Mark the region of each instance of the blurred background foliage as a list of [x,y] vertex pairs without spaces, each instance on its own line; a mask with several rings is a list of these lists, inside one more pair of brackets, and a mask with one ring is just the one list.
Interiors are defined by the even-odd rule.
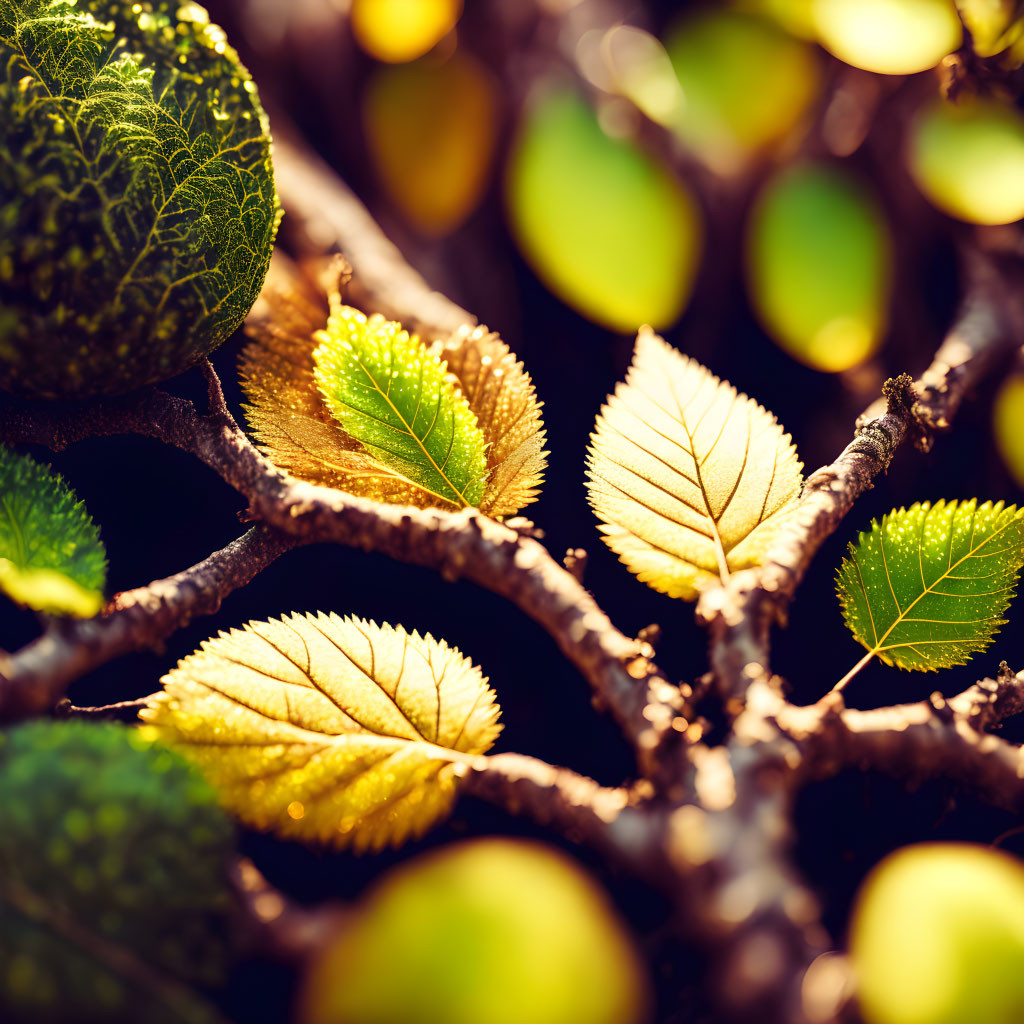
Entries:
[[[1017,0],[743,0],[734,3],[578,0],[212,0],[207,4],[253,73],[276,132],[300,132],[359,195],[410,262],[433,284],[498,331],[531,371],[544,405],[552,464],[541,499],[530,511],[554,552],[582,545],[591,552],[585,581],[624,632],[660,622],[659,662],[671,678],[692,680],[706,670],[705,638],[686,610],[636,582],[601,545],[584,497],[584,453],[594,417],[628,363],[636,328],[644,323],[772,410],[792,434],[808,470],[833,459],[886,376],[924,369],[964,293],[957,261],[973,245],[1014,250],[1013,224],[1024,215],[1024,118],[1016,98],[1024,81],[1024,12]],[[496,748],[534,754],[616,784],[632,770],[632,757],[612,724],[591,711],[585,686],[538,628],[488,593],[362,552],[318,546],[292,553],[226,601],[216,623],[198,622],[170,639],[164,652],[126,657],[75,684],[72,701],[92,705],[139,695],[216,629],[293,610],[353,613],[441,635],[485,667],[503,705],[504,732]],[[890,507],[946,497],[1021,501],[1024,484],[1024,372],[1008,367],[1004,383],[986,385],[928,456],[908,449],[819,554],[775,647],[775,664],[798,701],[817,699],[849,666],[850,650],[832,582],[847,541]],[[57,456],[37,452],[69,478],[104,531],[113,590],[178,571],[238,535],[237,495],[183,455],[134,437],[87,441]],[[989,842],[1012,824],[1008,814],[954,801],[949,786],[935,782],[910,795],[889,780],[857,772],[803,791],[797,811],[799,865],[822,894],[833,935],[844,936],[852,894],[873,865],[895,846],[928,837]],[[300,902],[354,898],[396,864],[462,836],[511,833],[552,842],[540,829],[464,800],[448,824],[400,851],[372,858],[313,850],[244,831],[241,846],[277,886]],[[651,966],[658,1024],[711,1022],[700,983],[706,969],[698,950],[665,941],[666,902],[583,851],[572,852],[607,888]],[[992,649],[969,666],[926,679],[871,665],[848,690],[848,703],[864,707],[958,691],[1005,659],[1021,668],[1019,605]],[[244,1020],[286,1020],[298,980],[281,966],[252,955],[237,968],[224,1010]],[[237,410],[239,335],[213,359]],[[32,618],[4,611],[0,645],[12,649],[35,633]],[[201,400],[202,383],[189,376],[174,387]],[[628,969],[616,991],[640,991]]]

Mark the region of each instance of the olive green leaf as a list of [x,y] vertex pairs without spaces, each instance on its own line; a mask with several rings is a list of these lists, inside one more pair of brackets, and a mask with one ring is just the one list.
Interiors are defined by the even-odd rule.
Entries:
[[35,721],[0,733],[0,804],[3,808],[0,850],[0,1018],[6,1022],[46,1021],[55,1024],[101,1021],[111,1024],[223,1024],[223,1018],[192,988],[224,985],[234,954],[238,907],[226,880],[227,865],[233,853],[234,827],[217,802],[216,793],[182,757],[139,736],[138,730],[111,723]]
[[106,569],[106,556],[97,528],[82,504],[63,480],[49,468],[0,445],[0,589],[16,602],[43,612],[80,617],[91,617],[102,608]]
[[648,327],[638,333],[633,360],[625,383],[620,383],[598,417],[588,456],[588,493],[606,543],[643,582],[671,596],[694,600],[705,586],[728,577],[732,572],[759,564],[799,494],[803,477],[795,448],[772,414],[667,344]]
[[313,354],[314,378],[328,408],[347,434],[359,442],[375,458],[440,499],[462,507],[479,505],[484,493],[487,473],[486,442],[469,404],[446,373],[446,364],[396,323],[375,314],[368,318],[357,310],[334,301],[326,329],[317,334],[319,345]]
[[1024,510],[975,500],[926,502],[890,512],[852,543],[835,579],[843,614],[854,636],[869,652],[840,685],[876,654],[884,663],[912,670],[932,670],[966,663],[972,654],[984,650],[1006,620],[1002,616],[1011,601],[1024,557]]
[[448,811],[455,794],[457,764],[490,748],[499,732],[498,709],[479,669],[447,644],[397,627],[320,613],[252,623],[207,641],[163,679],[164,689],[141,714],[161,738],[196,762],[221,794],[225,805],[245,823],[301,839],[375,849],[419,835]]
[[254,302],[267,269],[279,214],[271,166],[268,124],[247,71],[201,5],[179,0],[148,0],[134,4],[112,0],[4,0],[0,5],[0,362],[0,385],[17,391],[56,397],[126,391],[183,371],[234,331]]

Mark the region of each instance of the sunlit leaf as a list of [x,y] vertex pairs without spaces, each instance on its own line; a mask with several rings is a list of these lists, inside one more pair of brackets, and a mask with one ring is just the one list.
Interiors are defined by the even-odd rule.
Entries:
[[514,515],[537,498],[546,465],[545,438],[538,401],[529,375],[497,335],[482,326],[457,330],[447,341],[434,343],[432,350],[446,362],[448,372],[454,374],[487,442],[488,479],[480,505],[481,511],[496,518]]
[[697,363],[676,351],[647,328],[640,332],[629,373],[599,414],[588,457],[588,497],[600,521],[605,542],[638,577],[655,589],[688,600],[696,598],[703,587],[727,577],[731,572],[759,564],[802,486],[801,465],[789,437],[769,412]]
[[845,620],[857,641],[887,664],[906,669],[932,670],[966,663],[972,654],[984,650],[1005,621],[1002,617],[1012,599],[1024,555],[1024,510],[972,500],[914,504],[908,509],[893,510],[852,543],[837,576],[837,589]]
[[912,126],[907,154],[911,174],[926,197],[945,213],[965,221],[983,224],[1006,224],[1024,217],[1024,118],[1012,104],[964,96],[956,104],[940,100],[924,109]]
[[538,844],[498,839],[462,843],[419,858],[389,873],[368,895],[337,935],[318,950],[301,996],[301,1024],[527,1024],[637,1024],[646,1019],[649,1002],[644,968],[624,927],[600,888],[565,856]]
[[696,204],[686,187],[663,166],[631,142],[606,135],[593,111],[573,92],[548,93],[530,107],[512,148],[506,183],[509,218],[520,248],[538,275],[551,290],[590,319],[615,330],[631,333],[644,323],[666,327],[678,318],[689,296],[699,256],[702,229]]
[[461,50],[446,60],[424,59],[414,64],[378,68],[363,92],[362,111],[369,155],[385,190],[407,220],[424,235],[442,236],[457,228],[474,209],[487,186],[497,135],[499,98],[492,76],[478,60]]
[[401,62],[414,60],[431,49],[453,29],[462,11],[462,0],[352,0],[350,16],[353,33],[360,45],[368,54],[382,61]]
[[666,37],[666,46],[686,98],[681,118],[675,127],[682,139],[712,167],[725,172],[738,170],[749,155],[785,137],[804,119],[820,88],[819,52],[763,18],[735,11],[710,9],[686,16]]
[[876,351],[887,328],[891,256],[889,237],[881,211],[870,194],[844,172],[827,164],[805,164],[785,169],[765,186],[751,213],[746,244],[747,276],[752,302],[765,329],[789,354],[819,371],[842,371],[862,362]]
[[913,74],[934,67],[945,56],[958,48],[962,41],[962,25],[953,0],[814,0],[814,17],[820,43],[839,59],[866,70],[893,75]]
[[1018,16],[1023,12],[1020,0],[956,0],[956,5],[965,27],[969,30],[972,50],[980,56],[989,57],[1001,52],[1021,37],[1024,23]]
[[0,589],[17,603],[52,614],[88,617],[97,613],[103,605],[103,589],[106,577],[106,556],[97,528],[82,504],[63,480],[48,467],[0,445]]
[[[262,451],[281,468],[302,479],[386,502],[456,509],[459,505],[436,495],[370,455],[359,442],[345,433],[327,408],[313,378],[313,352],[318,343],[316,332],[326,324],[328,313],[325,289],[336,291],[338,272],[321,287],[275,254],[267,285],[245,328],[254,338],[243,354],[241,368],[243,388],[251,404],[246,407],[247,418]],[[479,506],[484,513],[497,517],[513,515],[536,497],[546,463],[540,409],[530,377],[497,336],[483,328],[463,329],[430,346],[432,353],[445,361],[477,421],[486,443],[487,481]]]
[[1015,372],[1007,377],[998,391],[993,407],[993,429],[997,448],[1017,485],[1024,488],[1024,373]]
[[444,364],[398,324],[379,315],[367,316],[354,308],[333,303],[326,330],[317,333],[319,344],[313,353],[314,378],[329,410],[348,435],[358,441],[378,460],[444,501],[454,502],[457,506],[478,505],[484,490],[486,474],[485,440],[466,401],[446,373]]
[[252,623],[207,641],[163,679],[164,690],[142,714],[161,738],[194,760],[221,794],[225,805],[247,824],[301,839],[376,849],[420,834],[449,810],[456,789],[455,765],[467,755],[484,753],[498,736],[498,709],[479,669],[454,649],[431,637],[358,619],[319,614]]
[[110,723],[37,721],[0,733],[0,804],[3,808],[0,853],[0,1017],[7,1022],[138,1024],[213,1024],[224,1021],[190,986],[217,986],[225,983],[232,958],[239,911],[225,877],[236,831],[207,783],[180,756],[141,737],[137,730]]

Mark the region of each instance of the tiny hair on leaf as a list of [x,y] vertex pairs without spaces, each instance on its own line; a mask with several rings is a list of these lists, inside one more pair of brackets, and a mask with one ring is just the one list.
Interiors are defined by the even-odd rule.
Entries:
[[867,656],[835,687],[840,690],[872,656],[902,669],[926,671],[965,664],[973,654],[984,650],[1006,620],[1002,617],[1011,602],[1024,558],[1024,510],[989,501],[980,504],[974,499],[916,503],[909,508],[893,509],[852,542],[835,580],[844,619],[857,641],[867,649]]
[[350,617],[319,613],[251,623],[207,641],[163,679],[164,689],[141,714],[159,738],[194,761],[220,793],[224,804],[246,824],[303,840],[364,849],[378,849],[419,835],[447,813],[455,796],[457,765],[489,750],[500,731],[499,710],[480,670],[456,650],[430,636]]
[[101,610],[106,577],[106,554],[96,526],[83,505],[62,478],[45,465],[0,444],[0,590],[17,603],[45,613],[77,617],[91,617]]
[[588,455],[587,490],[605,542],[644,583],[671,596],[693,601],[704,587],[725,579],[734,571],[759,565],[799,494],[802,483],[801,464],[791,440],[771,413],[666,343],[648,327],[641,328],[626,381],[618,385],[599,414]]

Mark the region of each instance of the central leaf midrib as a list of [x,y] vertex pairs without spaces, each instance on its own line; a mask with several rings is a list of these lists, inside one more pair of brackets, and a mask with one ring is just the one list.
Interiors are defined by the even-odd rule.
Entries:
[[[381,388],[379,383],[364,363],[357,351],[353,347],[353,353],[359,366],[373,384],[375,390],[386,402],[404,426],[408,434],[412,437],[438,474],[451,489],[462,507],[468,507],[469,502],[465,500],[464,496],[435,461],[423,442],[416,434],[412,426],[406,419],[390,398]],[[454,423],[453,425],[453,444],[454,442]],[[387,424],[393,429],[393,424]]]
[[[872,653],[877,653],[883,649],[882,645],[894,629],[906,620],[907,614],[919,601],[932,592],[933,588],[949,576],[953,569],[957,567],[980,550],[990,541],[1001,534],[1008,526],[1016,520],[1016,516],[1011,515],[1008,521],[987,537],[976,548],[972,547],[969,551],[955,562],[947,566],[946,570],[930,584],[903,610],[899,614],[897,618],[881,637],[876,639],[876,645]],[[880,539],[880,548],[884,551],[884,526],[879,535]],[[891,589],[892,585],[886,565],[886,575]],[[950,527],[951,531],[955,528],[951,519]],[[965,641],[947,641],[951,642],[967,642]],[[969,598],[973,595],[962,595]],[[923,643],[927,641],[914,641]],[[870,600],[868,604],[870,609]]]

